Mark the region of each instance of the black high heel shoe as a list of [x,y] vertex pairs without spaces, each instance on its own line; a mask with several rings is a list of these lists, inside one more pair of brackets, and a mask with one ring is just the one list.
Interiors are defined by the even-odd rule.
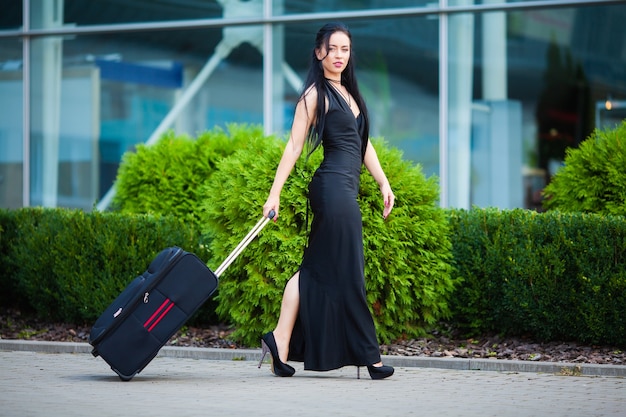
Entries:
[[279,357],[276,342],[272,331],[261,337],[262,353],[261,359],[259,363],[258,368],[260,368],[265,356],[268,351],[271,355],[272,359],[271,370],[274,375],[282,377],[290,377],[295,374],[295,369],[289,365],[282,362]]
[[[376,380],[383,379],[393,375],[394,371],[393,367],[384,365],[380,366],[368,365],[367,368],[370,375],[371,379]],[[360,379],[360,367],[357,367],[357,379]]]

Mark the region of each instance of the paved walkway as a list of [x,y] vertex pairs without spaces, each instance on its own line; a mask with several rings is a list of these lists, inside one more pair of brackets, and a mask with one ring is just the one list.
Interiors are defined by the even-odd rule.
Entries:
[[290,379],[271,376],[268,363],[259,370],[256,365],[261,350],[238,350],[166,348],[133,380],[122,383],[103,360],[88,354],[89,346],[85,344],[30,343],[0,340],[0,416],[20,417],[35,416],[149,416],[153,417],[168,416],[366,416],[492,416],[505,417],[528,416],[624,416],[626,408],[626,380],[623,376],[570,376],[581,372],[612,375],[619,375],[626,367],[572,368],[556,364],[559,373],[519,371],[511,361],[484,361],[489,363],[509,362],[510,370],[472,370],[460,361],[441,359],[428,362],[408,361],[404,358],[385,358],[385,362],[396,366],[396,374],[387,380],[371,381],[365,369],[359,381],[354,366],[323,373],[303,371],[301,365],[296,363],[296,375]]

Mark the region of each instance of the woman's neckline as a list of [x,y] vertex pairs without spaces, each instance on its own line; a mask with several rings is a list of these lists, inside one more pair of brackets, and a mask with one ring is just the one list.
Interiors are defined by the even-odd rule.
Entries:
[[330,82],[334,90],[338,93],[339,93],[342,98],[346,104],[347,104],[351,111],[352,111],[352,101],[351,101],[349,92],[346,90],[347,96],[336,86],[332,84],[337,84],[335,85],[341,86],[340,81],[333,80],[328,78],[324,78],[329,82]]
[[[348,108],[355,118],[356,119],[357,119],[361,116],[362,112],[358,108],[358,114],[354,114],[351,101],[348,95],[348,99],[338,88],[333,85],[333,89],[341,96],[341,100],[346,104],[348,105]],[[332,84],[336,84],[341,85],[339,81],[331,79],[325,77],[326,80]]]

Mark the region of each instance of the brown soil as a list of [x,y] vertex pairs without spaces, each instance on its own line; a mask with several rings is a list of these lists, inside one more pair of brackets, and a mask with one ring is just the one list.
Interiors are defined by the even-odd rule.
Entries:
[[[457,338],[435,335],[431,337],[400,341],[380,347],[384,354],[406,356],[474,358],[492,358],[496,359],[601,364],[626,365],[626,353],[621,349],[608,346],[589,346],[576,343],[557,342],[541,343],[523,338],[502,338],[498,336],[488,336],[472,338]],[[87,342],[91,328],[87,326],[80,326],[64,323],[51,323],[23,316],[17,311],[0,311],[0,339],[15,339],[66,342]],[[167,343],[174,346],[224,348],[231,349],[244,347],[229,339],[232,330],[225,326],[193,327],[186,326]]]

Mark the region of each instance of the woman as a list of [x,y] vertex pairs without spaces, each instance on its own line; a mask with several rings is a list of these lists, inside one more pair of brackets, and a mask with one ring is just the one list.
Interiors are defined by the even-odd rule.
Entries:
[[278,376],[292,376],[296,370],[285,363],[289,360],[303,361],[305,370],[325,371],[346,366],[367,366],[371,379],[383,379],[393,374],[394,368],[382,364],[373,321],[366,302],[361,212],[357,200],[361,168],[363,163],[379,185],[384,204],[383,217],[387,217],[394,206],[394,195],[369,138],[369,127],[367,109],[358,88],[351,56],[351,33],[342,23],[326,24],[319,30],[312,55],[312,62],[303,91],[296,106],[291,135],[281,159],[267,200],[263,207],[263,213],[267,217],[271,210],[275,212],[274,222],[278,218],[281,190],[306,145],[309,155],[321,142],[324,150],[324,158],[309,184],[309,198],[313,216],[308,244],[300,268],[288,282],[284,291],[280,316],[275,330],[262,336],[263,357],[270,351],[272,358],[272,372]]

